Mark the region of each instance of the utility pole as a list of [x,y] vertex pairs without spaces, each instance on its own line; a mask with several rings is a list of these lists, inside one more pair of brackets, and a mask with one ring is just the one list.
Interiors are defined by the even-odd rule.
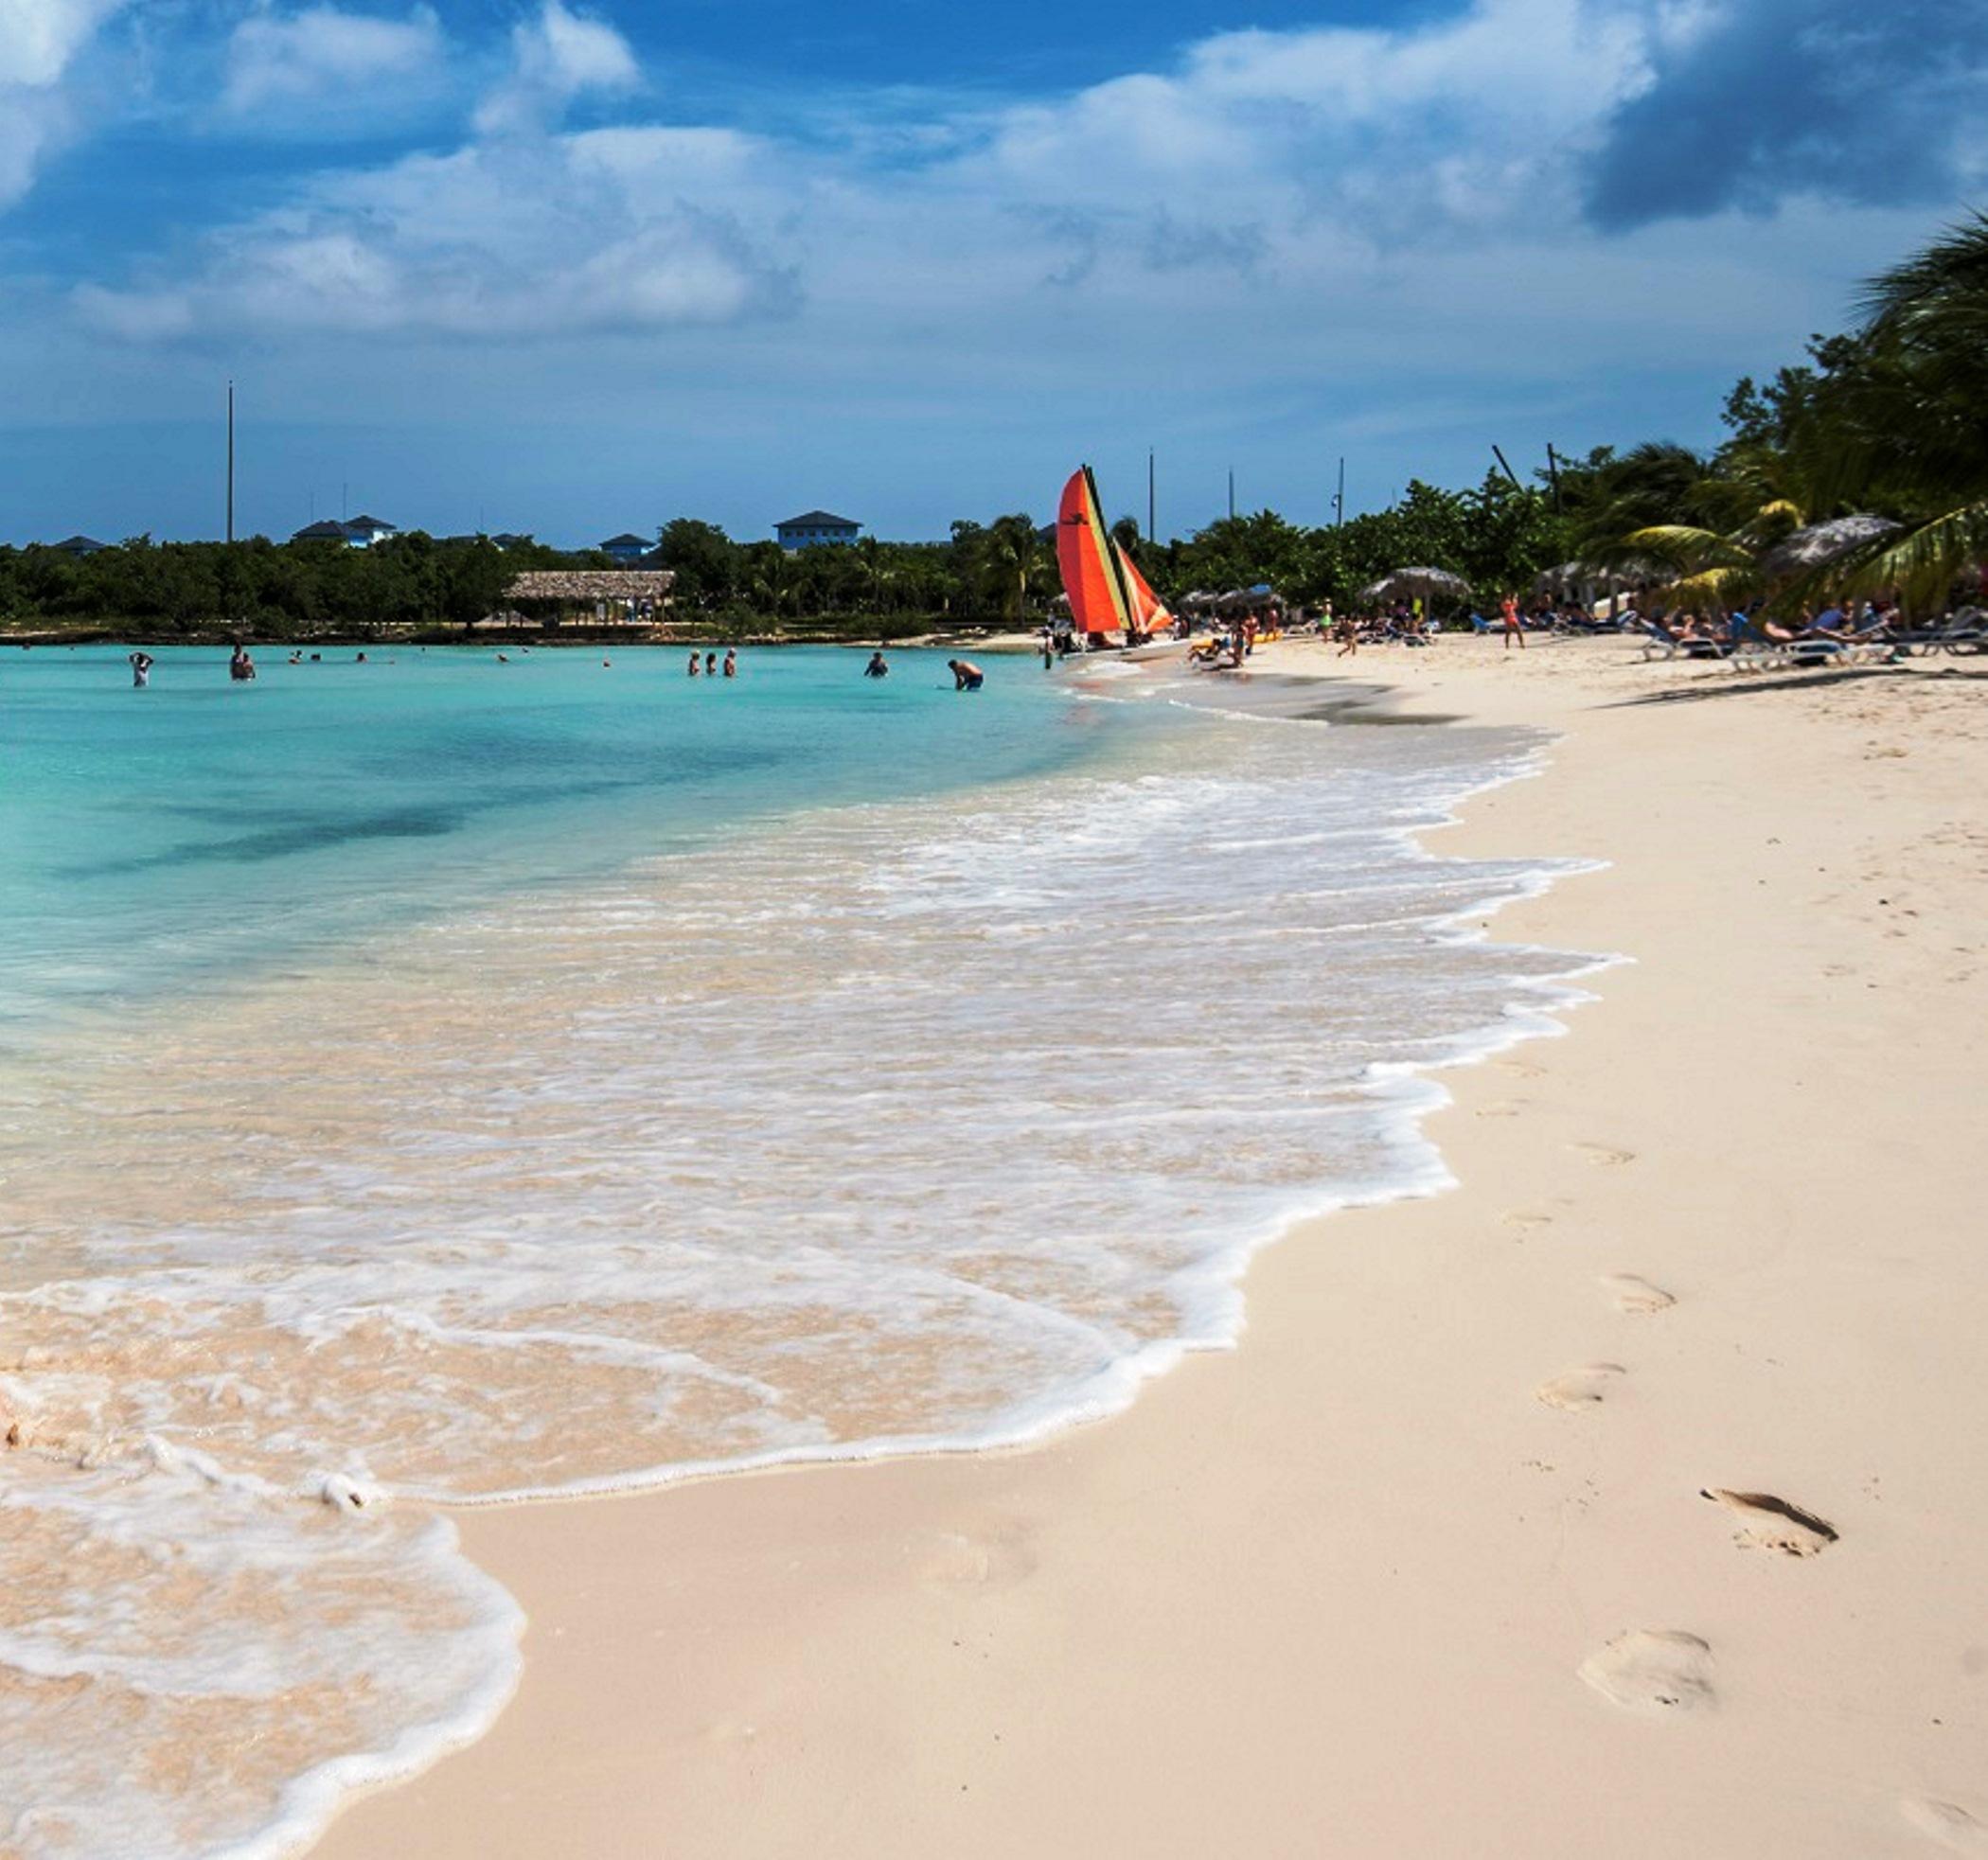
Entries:
[[1494,443],[1492,449],[1500,466],[1516,488],[1523,489],[1523,487],[1513,470],[1500,449]]
[[1345,460],[1342,454],[1339,460],[1337,487],[1332,503],[1335,515],[1335,528],[1342,526],[1344,514]]
[[235,395],[233,380],[227,381],[225,540],[231,545],[235,539],[234,510],[235,506]]
[[1228,517],[1233,521],[1235,515],[1234,484],[1234,473],[1232,467],[1228,472]]
[[1154,450],[1149,447],[1148,469],[1148,519],[1146,539],[1149,543],[1157,543],[1156,521],[1156,469]]
[[1546,452],[1555,514],[1559,514],[1561,507],[1561,489],[1557,468],[1558,460],[1553,442],[1547,442]]

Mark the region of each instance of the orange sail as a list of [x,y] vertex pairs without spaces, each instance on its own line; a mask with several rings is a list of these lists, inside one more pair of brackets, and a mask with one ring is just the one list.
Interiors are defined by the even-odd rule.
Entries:
[[1079,632],[1102,634],[1125,631],[1134,613],[1123,563],[1103,523],[1093,475],[1087,465],[1073,474],[1062,493],[1056,536],[1058,564],[1075,627]]
[[1133,626],[1140,634],[1148,635],[1174,623],[1174,616],[1147,582],[1130,557],[1114,540],[1112,545],[1128,596],[1130,615]]

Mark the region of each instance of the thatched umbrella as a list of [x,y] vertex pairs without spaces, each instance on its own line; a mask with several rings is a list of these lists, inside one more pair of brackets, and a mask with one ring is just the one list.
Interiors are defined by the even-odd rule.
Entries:
[[1470,585],[1464,577],[1439,568],[1424,566],[1396,569],[1360,591],[1362,600],[1384,601],[1419,595],[1466,600],[1471,594]]
[[1796,531],[1761,556],[1758,566],[1762,575],[1771,581],[1820,569],[1859,547],[1898,532],[1902,525],[1890,520],[1866,512],[1819,523]]

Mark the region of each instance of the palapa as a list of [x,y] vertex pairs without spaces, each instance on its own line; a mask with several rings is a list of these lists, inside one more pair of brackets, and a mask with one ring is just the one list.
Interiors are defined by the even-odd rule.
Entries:
[[1862,513],[1817,523],[1793,532],[1759,558],[1759,570],[1766,579],[1775,580],[1822,568],[1853,551],[1900,531],[1900,523],[1873,514]]
[[586,570],[582,571],[534,571],[519,574],[505,591],[506,601],[568,602],[608,600],[666,600],[676,577],[673,570]]
[[1467,599],[1471,593],[1470,585],[1464,577],[1440,568],[1422,566],[1396,569],[1360,591],[1362,600],[1383,601],[1418,595]]

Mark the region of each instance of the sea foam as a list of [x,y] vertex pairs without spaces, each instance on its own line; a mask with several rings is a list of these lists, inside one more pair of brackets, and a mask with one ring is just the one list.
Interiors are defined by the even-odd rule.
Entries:
[[1234,1341],[1248,1253],[1307,1213],[1441,1187],[1448,1178],[1416,1122],[1442,1095],[1429,1071],[1547,1030],[1585,959],[1486,939],[1487,913],[1550,881],[1552,865],[1437,858],[1415,840],[1473,788],[1526,771],[1536,746],[1510,734],[1260,724],[1161,716],[1102,771],[931,800],[807,811],[595,883],[511,898],[182,1010],[92,1033],[93,1049],[10,1082],[7,1145],[22,1240],[8,1272],[0,1405],[22,1444],[0,1463],[0,1846],[31,1857],[276,1853],[309,1834],[351,1786],[418,1764],[488,1722],[515,1679],[518,1614],[432,1506],[642,1485],[725,1468],[1018,1442],[1118,1408],[1183,1352]]

